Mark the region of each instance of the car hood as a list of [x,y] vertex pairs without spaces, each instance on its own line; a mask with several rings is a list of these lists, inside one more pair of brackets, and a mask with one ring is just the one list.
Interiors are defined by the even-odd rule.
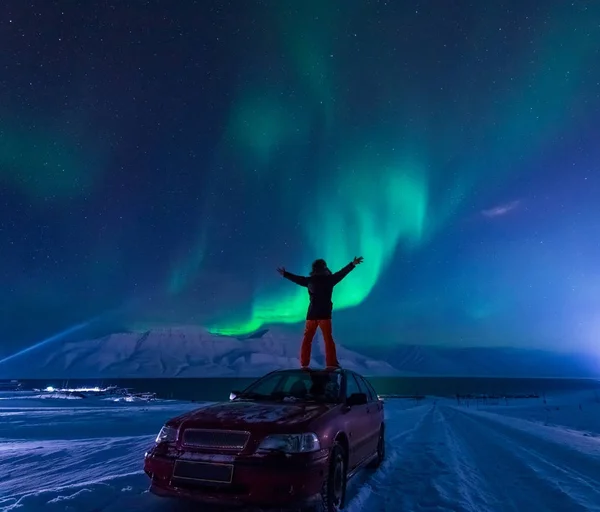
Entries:
[[332,408],[333,404],[296,403],[292,404],[282,403],[272,403],[245,401],[235,401],[210,405],[186,414],[182,419],[186,427],[193,426],[200,426],[208,428],[230,428],[234,429],[243,428],[250,430],[267,426],[277,426],[281,427],[296,426],[310,422],[325,413]]

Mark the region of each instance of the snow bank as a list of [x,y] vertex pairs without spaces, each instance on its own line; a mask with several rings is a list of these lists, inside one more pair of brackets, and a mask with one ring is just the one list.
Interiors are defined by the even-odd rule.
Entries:
[[539,426],[558,427],[564,432],[576,431],[587,437],[600,437],[600,389],[591,389],[572,393],[558,393],[545,397],[543,396],[534,400],[521,400],[509,401],[507,405],[501,402],[498,406],[492,406],[480,405],[475,408],[479,411],[485,413],[491,413],[525,421]]

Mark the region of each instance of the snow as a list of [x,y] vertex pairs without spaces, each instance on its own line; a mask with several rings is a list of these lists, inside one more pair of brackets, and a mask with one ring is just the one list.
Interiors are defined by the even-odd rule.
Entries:
[[316,404],[308,406],[295,405],[287,400],[281,404],[258,404],[250,402],[228,402],[221,404],[215,404],[207,406],[203,409],[202,414],[205,418],[210,417],[211,421],[220,422],[226,421],[229,422],[236,421],[238,418],[249,424],[271,424],[279,422],[284,422],[288,425],[296,424],[317,416],[322,412],[323,404]]
[[[243,339],[214,335],[198,326],[179,327],[155,329],[141,333],[117,333],[97,339],[78,341],[64,341],[15,356],[8,361],[0,362],[0,378],[35,379],[51,378],[72,379],[142,378],[171,377],[257,377],[276,369],[300,367],[299,354],[301,332],[293,335],[283,331],[266,330],[258,337]],[[343,366],[369,376],[376,375],[394,375],[400,373],[387,362],[372,359],[338,345],[338,358]],[[324,366],[324,350],[322,341],[314,339],[311,366]]]
[[362,350],[367,357],[384,360],[405,375],[460,377],[541,378],[596,378],[600,376],[600,357],[597,353],[574,353],[535,349],[508,347],[459,347],[398,344],[390,346],[367,346]]
[[[82,379],[198,377],[257,377],[276,369],[299,367],[300,330],[266,329],[244,338],[215,335],[198,326],[161,327],[143,332],[122,332],[91,340],[63,340],[16,355],[0,363],[0,379]],[[421,346],[406,344],[375,344],[370,340],[357,350],[351,350],[337,339],[338,358],[343,366],[367,376],[423,376],[551,378],[596,378],[600,376],[600,359],[597,354],[571,354],[548,351],[499,347],[479,347],[461,348],[442,346]],[[325,364],[323,341],[319,332],[314,342],[311,365],[320,367]]]
[[[386,399],[387,459],[377,471],[363,470],[349,482],[346,511],[422,512],[427,511],[504,512],[533,510],[556,511],[600,510],[600,401],[595,391],[591,390],[530,399],[488,400],[457,400],[428,397],[422,400]],[[0,512],[78,511],[147,511],[154,512],[192,510],[187,505],[156,497],[147,492],[148,479],[142,472],[143,455],[166,419],[208,404],[155,400],[143,403],[116,402],[93,398],[82,400],[40,399],[30,392],[0,392]]]

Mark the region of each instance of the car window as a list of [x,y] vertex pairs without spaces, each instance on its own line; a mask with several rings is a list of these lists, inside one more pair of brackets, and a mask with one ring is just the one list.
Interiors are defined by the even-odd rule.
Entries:
[[304,399],[331,402],[340,402],[340,387],[341,377],[339,373],[314,371],[310,372],[299,370],[280,372],[266,376],[250,385],[242,394],[251,399],[283,399],[287,397],[304,400]]
[[324,374],[316,373],[311,376],[311,385],[309,389],[309,396],[319,400],[324,400],[328,402],[339,402],[341,394],[341,374]]
[[268,396],[278,389],[280,389],[282,385],[285,385],[285,381],[288,380],[287,375],[277,374],[272,375],[268,375],[256,381],[249,386],[245,391],[262,395]]
[[369,398],[369,394],[367,389],[363,382],[361,380],[360,376],[357,374],[353,374],[354,378],[355,378],[359,388],[359,393],[364,393],[367,397],[368,400]]
[[352,373],[347,373],[346,390],[346,397],[348,397],[356,393],[360,393],[362,392],[357,381]]
[[378,395],[374,387],[371,383],[367,378],[363,377],[363,379],[367,386],[373,396],[373,400],[375,401],[378,400]]
[[295,396],[300,397],[307,394],[312,385],[311,377],[307,374],[297,376],[299,375],[291,375],[287,377],[277,391],[281,391],[281,392]]
[[368,401],[370,402],[375,400],[375,397],[372,391],[365,378],[360,375],[356,375],[359,385],[363,391],[367,396]]

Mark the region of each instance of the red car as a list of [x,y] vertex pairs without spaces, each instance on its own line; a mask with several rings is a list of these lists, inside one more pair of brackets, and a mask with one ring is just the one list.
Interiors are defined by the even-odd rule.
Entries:
[[347,480],[364,466],[377,467],[384,459],[384,407],[373,387],[365,378],[350,370],[275,370],[259,379],[242,392],[232,392],[229,402],[212,404],[167,421],[158,434],[155,445],[145,454],[144,470],[151,480],[150,491],[159,496],[187,498],[218,505],[293,506],[335,512],[343,507]]

